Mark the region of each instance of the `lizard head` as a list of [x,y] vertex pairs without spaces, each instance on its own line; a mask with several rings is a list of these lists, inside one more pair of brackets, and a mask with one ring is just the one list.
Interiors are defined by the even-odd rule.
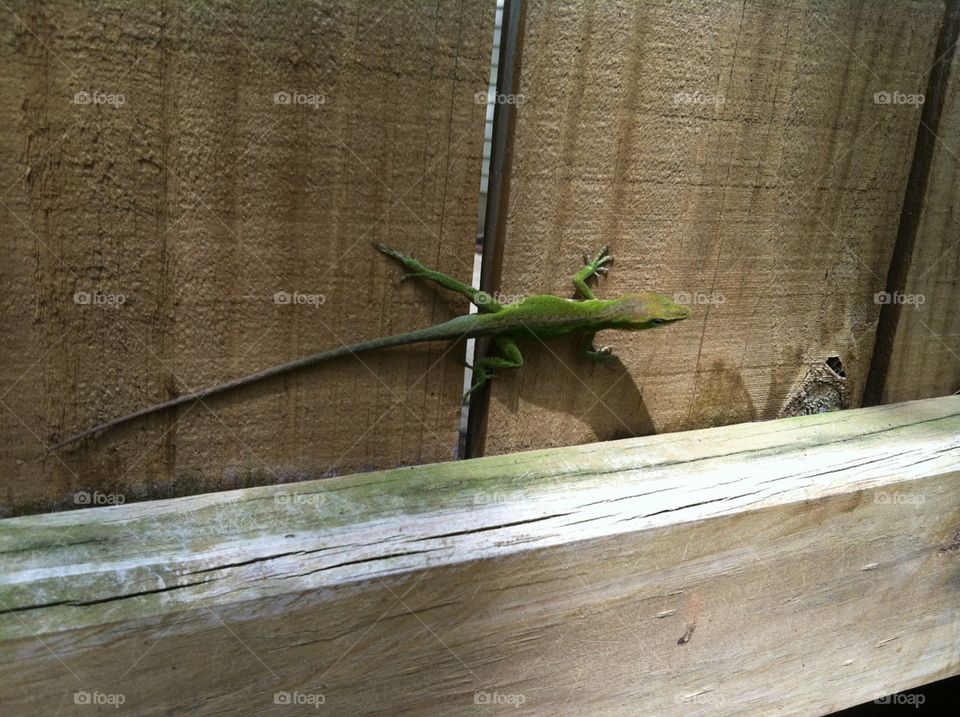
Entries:
[[663,295],[655,293],[641,293],[637,294],[627,294],[620,299],[616,307],[614,320],[619,328],[629,330],[639,330],[651,328],[687,318],[691,314],[688,308]]

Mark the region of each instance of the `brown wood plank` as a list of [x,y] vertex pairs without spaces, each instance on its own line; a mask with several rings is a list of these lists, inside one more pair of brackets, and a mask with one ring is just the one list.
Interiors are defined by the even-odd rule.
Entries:
[[[875,103],[875,93],[922,94],[944,11],[941,2],[718,2],[529,3],[525,28],[521,85],[501,286],[505,294],[569,293],[581,252],[609,244],[617,261],[598,291],[601,297],[645,289],[692,299],[694,315],[682,324],[642,335],[610,334],[599,339],[612,345],[624,366],[612,369],[582,361],[572,345],[526,346],[524,368],[494,381],[485,450],[492,453],[767,418],[792,413],[856,405],[869,366],[878,307],[872,296],[884,286],[920,116],[916,105]],[[842,380],[819,372],[829,357],[838,356],[847,377]]]
[[820,715],[960,672],[960,509],[960,396],[314,481],[0,521],[0,698],[8,714],[74,714],[84,699],[113,714],[281,715],[310,713],[400,715],[524,714],[531,715]]
[[[494,9],[489,1],[374,3],[362,2],[248,3],[229,0],[152,4],[99,0],[84,5],[14,1],[0,16],[5,104],[0,109],[4,282],[0,439],[5,479],[0,499],[3,512],[70,507],[77,489],[117,492],[128,499],[291,480],[451,457],[456,449],[462,378],[462,347],[431,346],[349,360],[117,431],[58,457],[43,458],[44,446],[94,423],[205,385],[338,345],[428,325],[466,310],[466,303],[397,281],[401,273],[368,246],[371,239],[397,245],[453,275],[471,276],[485,108],[473,96],[486,88]],[[124,296],[117,308],[74,303],[74,293]],[[323,296],[323,305],[279,305],[273,298],[280,292]]]
[[[895,298],[890,291],[885,298],[899,303],[900,309],[883,387],[882,401],[886,403],[945,395],[960,391],[960,54],[954,49],[939,122],[935,134],[927,184],[921,207],[918,227],[905,284]],[[955,3],[955,14],[960,12]]]

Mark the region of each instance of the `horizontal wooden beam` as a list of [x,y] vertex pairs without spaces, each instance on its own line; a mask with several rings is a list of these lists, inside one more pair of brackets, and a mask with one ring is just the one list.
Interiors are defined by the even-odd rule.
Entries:
[[819,714],[960,672],[960,396],[278,486],[0,521],[0,699],[10,714],[65,713],[84,703],[141,714],[291,714],[291,705],[322,706],[336,714],[477,714],[478,704],[532,714],[689,714],[694,707],[716,714]]

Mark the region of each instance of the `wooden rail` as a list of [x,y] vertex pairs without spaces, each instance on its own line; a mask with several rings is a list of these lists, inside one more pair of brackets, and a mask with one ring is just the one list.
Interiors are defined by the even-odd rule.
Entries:
[[89,704],[111,714],[300,714],[317,705],[337,714],[483,714],[573,714],[819,714],[960,672],[960,396],[894,405],[190,497],[11,519],[0,522],[0,699],[9,714],[73,713],[74,704]]

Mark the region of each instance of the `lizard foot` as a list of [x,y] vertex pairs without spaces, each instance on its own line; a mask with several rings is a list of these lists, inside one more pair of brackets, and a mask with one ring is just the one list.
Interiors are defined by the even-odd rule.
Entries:
[[589,360],[599,363],[610,364],[616,359],[611,346],[604,346],[598,349],[588,349],[584,352]]
[[613,258],[609,253],[609,246],[603,246],[596,256],[591,260],[586,253],[583,254],[584,266],[590,269],[591,274],[608,274],[608,269],[606,265],[613,262]]

